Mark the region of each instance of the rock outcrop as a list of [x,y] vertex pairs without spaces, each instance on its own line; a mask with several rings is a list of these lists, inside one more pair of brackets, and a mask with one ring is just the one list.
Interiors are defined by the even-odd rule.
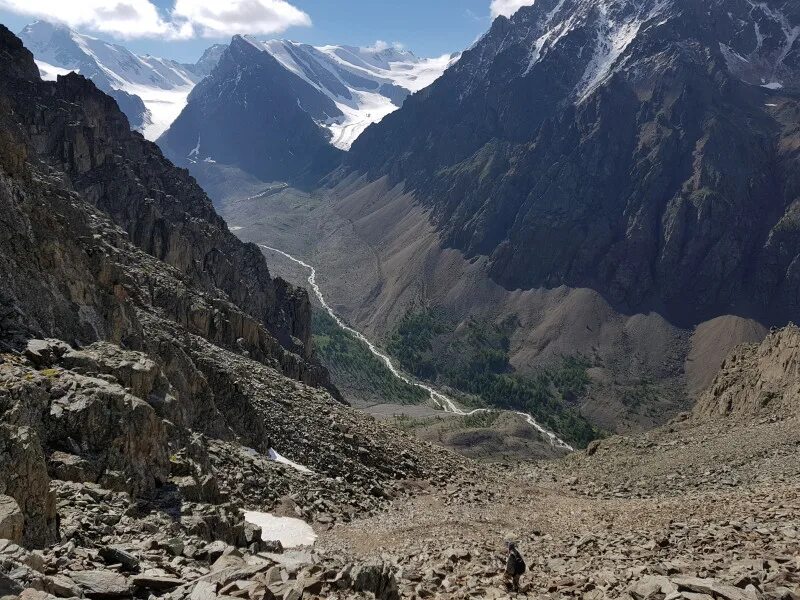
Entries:
[[720,372],[711,385],[701,397],[694,409],[694,415],[699,419],[730,418],[750,421],[761,418],[786,418],[800,416],[800,329],[792,324],[782,329],[774,331],[760,344],[743,345],[735,349],[724,362]]

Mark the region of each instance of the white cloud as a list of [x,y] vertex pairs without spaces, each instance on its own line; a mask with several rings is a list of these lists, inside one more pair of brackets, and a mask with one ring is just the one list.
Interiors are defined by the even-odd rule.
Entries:
[[122,37],[134,37],[166,35],[171,36],[174,30],[162,19],[154,5],[148,0],[82,0],[74,1],[52,0],[0,0],[0,7],[22,15],[45,18],[63,23],[71,27],[81,27]]
[[236,34],[275,34],[293,26],[311,26],[311,21],[308,15],[284,0],[176,0],[173,9],[162,15],[151,0],[0,0],[0,8],[9,10],[18,14],[60,22],[74,28],[100,32],[123,38],[160,37],[171,39],[185,39],[195,37],[224,37]]
[[378,53],[383,52],[391,48],[401,51],[406,47],[401,42],[397,42],[389,43],[383,40],[378,40],[371,46],[367,46],[359,48],[366,52]]
[[519,9],[524,6],[529,6],[534,4],[535,0],[492,0],[490,7],[492,18],[502,15],[508,17],[512,16]]
[[176,21],[184,21],[192,26],[196,34],[206,37],[218,37],[239,34],[275,34],[293,26],[311,26],[311,20],[309,16],[284,0],[176,0],[171,17]]

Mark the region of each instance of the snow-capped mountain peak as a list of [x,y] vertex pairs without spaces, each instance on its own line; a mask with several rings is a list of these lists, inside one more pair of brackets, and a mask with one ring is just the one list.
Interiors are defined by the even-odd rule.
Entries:
[[378,121],[401,106],[407,96],[426,87],[435,81],[459,57],[446,55],[430,59],[420,59],[411,52],[398,47],[379,44],[371,48],[329,45],[317,47],[288,40],[259,41],[251,37],[245,37],[250,44],[270,54],[285,68],[302,79],[334,102],[343,115],[319,123],[332,133],[331,144],[347,151],[353,142],[369,125]]
[[40,20],[28,25],[18,35],[34,55],[44,78],[51,78],[69,71],[78,72],[90,79],[101,89],[114,97],[128,117],[133,127],[140,130],[149,139],[155,139],[168,128],[186,104],[188,95],[195,85],[206,73],[198,74],[192,67],[170,60],[147,55],[139,56],[125,48],[72,30],[63,25]]

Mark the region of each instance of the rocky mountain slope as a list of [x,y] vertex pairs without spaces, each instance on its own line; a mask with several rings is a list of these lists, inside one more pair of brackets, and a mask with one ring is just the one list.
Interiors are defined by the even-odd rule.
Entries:
[[511,19],[497,18],[489,32],[442,78],[356,141],[349,159],[354,167],[404,180],[430,207],[445,243],[471,256],[488,256],[488,275],[509,289],[565,285],[596,289],[621,311],[657,310],[673,322],[689,326],[729,312],[783,323],[798,313],[794,205],[797,198],[797,99],[800,16],[794,3],[710,2],[609,0],[602,2],[548,0],[520,10]]
[[58,73],[77,72],[92,80],[98,87],[115,99],[133,127],[142,132],[147,139],[154,140],[164,132],[184,107],[189,93],[196,83],[211,72],[225,46],[215,45],[208,49],[196,64],[182,64],[168,59],[136,55],[124,47],[81,34],[64,26],[44,21],[38,21],[23,28],[19,35],[25,45],[33,52],[41,73],[46,78],[54,79]]
[[[217,588],[258,575],[282,596],[320,584],[319,569],[298,571],[296,557],[277,554],[274,534],[244,522],[243,509],[274,511],[326,527],[411,493],[415,478],[436,485],[467,475],[472,468],[459,458],[383,426],[339,402],[311,348],[308,294],[272,277],[259,250],[234,238],[195,182],[131,128],[114,101],[79,74],[65,75],[54,82],[42,81],[31,53],[4,27],[0,33],[0,341],[0,539],[0,596],[48,597],[128,597],[196,589],[200,580]],[[342,589],[369,589],[375,578],[365,581],[348,573],[340,577]],[[389,585],[390,575],[377,568],[378,583]]]
[[[347,407],[330,393],[310,345],[308,295],[273,277],[258,249],[235,239],[196,183],[132,130],[115,102],[78,74],[42,82],[32,55],[6,28],[0,28],[0,539],[0,597],[46,600],[55,598],[298,599],[302,598],[509,597],[502,581],[502,540],[517,540],[530,565],[520,596],[694,600],[792,600],[800,595],[800,431],[796,409],[797,327],[775,332],[762,344],[737,350],[695,410],[646,435],[604,439],[560,462],[484,467],[408,436]],[[301,518],[320,538],[316,548],[283,548],[275,539],[283,533],[264,517]],[[381,209],[395,208],[407,199],[397,192]],[[260,511],[261,527],[244,511]]]
[[313,183],[340,163],[342,153],[367,127],[401,106],[408,95],[426,87],[458,58],[446,56],[435,59],[419,59],[410,52],[391,47],[360,48],[345,46],[314,47],[285,40],[259,41],[250,37],[235,36],[229,48],[222,56],[219,69],[192,94],[187,108],[158,142],[177,164],[185,164],[194,172],[203,172],[204,160],[239,168],[266,181],[272,180]]
[[[447,491],[393,505],[389,511],[333,529],[322,536],[321,545],[329,552],[343,552],[358,557],[379,554],[397,565],[399,590],[403,597],[508,598],[500,571],[504,539],[516,540],[529,565],[519,597],[555,597],[708,600],[741,600],[795,598],[800,592],[800,475],[798,457],[800,442],[797,413],[766,406],[758,419],[741,420],[732,415],[706,415],[704,408],[683,415],[666,426],[643,435],[605,439],[562,460],[497,468],[492,475],[467,488],[453,486]],[[771,336],[774,351],[793,352],[798,329],[793,327]],[[734,412],[748,410],[744,396],[733,399]],[[796,378],[790,368],[788,384]]]

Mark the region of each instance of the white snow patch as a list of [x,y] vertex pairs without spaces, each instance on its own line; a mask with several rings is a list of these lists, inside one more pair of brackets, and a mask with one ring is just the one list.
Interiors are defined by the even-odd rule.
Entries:
[[192,158],[196,159],[199,155],[200,147],[200,135],[198,135],[196,146],[192,149],[188,155],[188,158],[192,159]]
[[42,80],[47,81],[55,81],[59,75],[63,76],[71,72],[78,72],[78,68],[73,70],[61,68],[39,60],[34,60],[39,70]]
[[232,232],[239,231],[245,228],[241,226],[230,226],[229,229]]
[[262,539],[268,541],[279,540],[284,548],[294,548],[304,546],[313,546],[318,537],[311,526],[300,519],[287,517],[277,517],[269,513],[253,511],[248,511],[244,513],[245,521],[262,528]]
[[269,450],[269,456],[270,460],[289,466],[300,472],[310,474],[314,472],[305,466],[295,462],[281,455],[275,450],[271,448]]
[[763,87],[772,90],[778,90],[783,88],[785,86],[779,82],[769,82],[771,83],[764,84],[760,87]]
[[581,81],[578,86],[578,97],[580,102],[586,98],[612,74],[615,64],[629,46],[635,39],[643,25],[650,20],[660,16],[669,4],[667,0],[663,0],[654,4],[650,10],[641,12],[626,21],[615,21],[609,13],[607,5],[603,2],[597,4],[601,15],[601,19],[596,32],[597,38],[591,61],[588,65]]

